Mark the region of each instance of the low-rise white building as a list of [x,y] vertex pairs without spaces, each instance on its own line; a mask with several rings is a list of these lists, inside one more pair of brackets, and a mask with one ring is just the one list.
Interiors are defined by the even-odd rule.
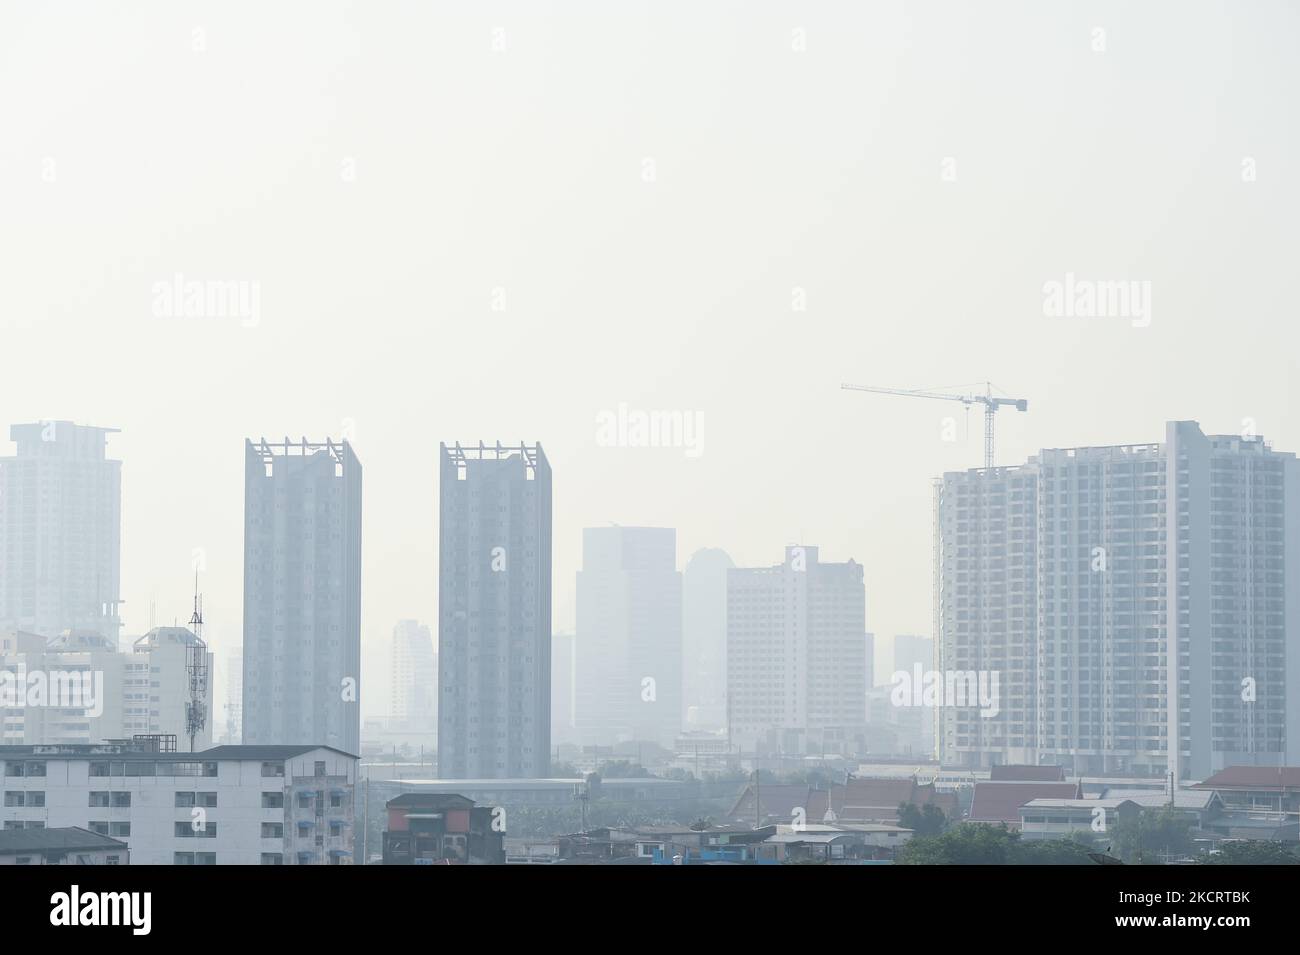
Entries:
[[[68,631],[48,641],[37,635],[13,630],[0,635],[0,674],[12,688],[7,697],[0,693],[0,731],[6,744],[32,745],[86,744],[141,735],[174,735],[190,744],[186,735],[186,706],[190,702],[191,656],[206,669],[199,691],[200,703],[210,712],[212,655],[193,632],[184,627],[157,627],[134,642],[130,653],[124,653],[107,637],[85,631]],[[193,747],[198,751],[212,745],[211,714],[196,736]],[[58,699],[54,689],[62,683],[84,688],[70,699]],[[42,696],[32,694],[30,684],[38,681],[50,689]]]
[[0,819],[4,829],[81,827],[128,843],[133,864],[351,864],[358,757],[327,746],[297,745],[220,746],[196,753],[176,753],[165,739],[92,745],[0,746],[0,779],[4,785]]

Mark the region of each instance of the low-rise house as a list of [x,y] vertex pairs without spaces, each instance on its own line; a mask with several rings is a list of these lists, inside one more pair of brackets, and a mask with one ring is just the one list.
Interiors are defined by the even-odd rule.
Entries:
[[1135,819],[1142,809],[1138,804],[1126,798],[1102,799],[1088,799],[1034,798],[1019,808],[1019,826],[1022,838],[1027,841],[1063,839],[1075,834],[1085,835],[1091,839],[1108,838],[1116,823],[1123,819]]
[[1003,823],[1013,828],[1019,828],[1021,821],[1020,809],[1032,800],[1042,799],[1080,800],[1084,797],[1079,783],[1061,782],[987,781],[976,782],[967,819],[974,822]]
[[1221,810],[1202,823],[1201,829],[1221,838],[1264,840],[1300,841],[1300,767],[1235,766],[1226,768],[1190,788],[1195,791],[1212,792],[1220,801]]
[[469,864],[474,865],[506,863],[504,815],[492,807],[477,807],[474,801],[458,794],[422,793],[402,794],[387,802],[388,826],[383,835],[383,861],[385,865]]
[[78,827],[8,829],[0,831],[0,865],[129,865],[129,846],[125,842]]
[[838,826],[813,824],[805,826],[777,826],[777,832],[766,840],[767,845],[776,847],[775,861],[841,862],[872,860],[892,860],[898,847],[905,844],[914,835],[910,829],[884,824],[863,824]]

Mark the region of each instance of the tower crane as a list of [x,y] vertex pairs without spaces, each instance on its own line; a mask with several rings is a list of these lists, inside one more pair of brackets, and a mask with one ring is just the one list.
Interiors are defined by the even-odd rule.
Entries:
[[1001,406],[1012,406],[1018,411],[1027,411],[1028,400],[995,396],[990,382],[984,382],[985,393],[957,394],[940,393],[923,390],[905,390],[854,384],[842,384],[842,390],[852,390],[886,394],[955,401],[959,401],[968,407],[974,404],[982,404],[984,409],[984,467],[989,468],[994,466],[995,413]]

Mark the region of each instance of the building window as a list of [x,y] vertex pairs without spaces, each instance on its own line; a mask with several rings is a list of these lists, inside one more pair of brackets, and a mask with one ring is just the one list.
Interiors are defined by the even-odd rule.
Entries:
[[284,804],[284,794],[281,792],[262,792],[262,808],[267,809],[276,809],[283,808]]
[[314,768],[315,770],[314,774],[318,777],[322,777],[326,775],[326,765],[325,761],[315,761]]
[[175,792],[175,808],[189,808],[195,806],[195,793],[191,792]]
[[266,777],[284,777],[284,764],[282,761],[276,762],[268,762],[262,762],[261,776]]
[[130,807],[132,803],[132,794],[129,792],[112,792],[112,806],[117,808]]
[[213,822],[205,822],[202,827],[196,831],[192,822],[188,821],[175,821],[174,826],[174,837],[179,838],[217,838],[217,824]]
[[261,823],[261,837],[264,839],[283,839],[283,823]]
[[88,805],[91,807],[108,807],[110,804],[110,793],[105,791],[91,791],[89,794],[89,800]]
[[283,865],[283,857],[282,853],[261,853],[261,865]]
[[194,852],[174,852],[174,865],[194,865]]

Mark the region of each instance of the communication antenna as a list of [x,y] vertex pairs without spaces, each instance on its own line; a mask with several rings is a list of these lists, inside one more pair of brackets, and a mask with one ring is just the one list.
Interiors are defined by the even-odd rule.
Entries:
[[198,590],[198,572],[196,568],[195,579],[194,609],[190,622],[190,628],[196,639],[186,645],[186,665],[188,681],[188,700],[186,704],[186,731],[190,741],[190,751],[195,752],[195,740],[206,724],[208,677],[207,648],[202,638],[203,621],[202,612],[202,598]]

